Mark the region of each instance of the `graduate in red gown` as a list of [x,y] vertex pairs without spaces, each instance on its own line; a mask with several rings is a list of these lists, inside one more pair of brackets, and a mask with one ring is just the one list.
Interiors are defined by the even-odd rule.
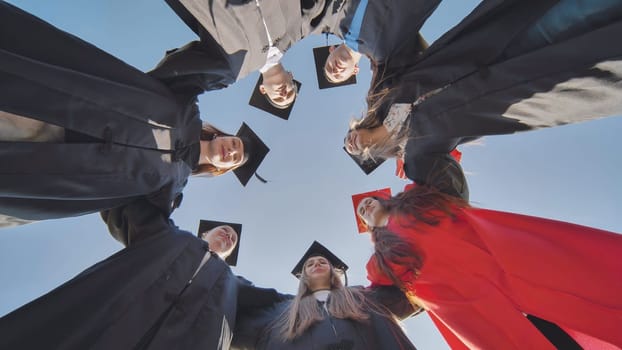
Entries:
[[425,308],[445,338],[453,349],[556,349],[524,315],[529,314],[556,324],[586,349],[619,349],[622,345],[622,263],[622,236],[614,233],[564,222],[516,214],[470,207],[464,199],[441,192],[432,186],[407,186],[405,191],[391,198],[366,197],[357,206],[357,215],[369,226],[375,250],[367,265],[368,277],[373,285],[397,285],[409,294],[412,301]]

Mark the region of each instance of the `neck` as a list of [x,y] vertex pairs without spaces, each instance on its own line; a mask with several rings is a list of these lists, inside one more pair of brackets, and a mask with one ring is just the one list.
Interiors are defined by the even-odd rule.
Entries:
[[330,290],[331,288],[330,283],[326,284],[319,284],[309,285],[309,289],[312,293],[313,292],[324,290]]
[[386,212],[380,215],[377,221],[377,225],[375,226],[381,227],[385,226],[388,224],[389,214],[390,213]]
[[362,56],[362,54],[356,51],[355,51],[346,45],[344,43],[344,45],[348,52],[357,64],[359,63],[360,59]]
[[210,141],[205,140],[201,140],[200,143],[200,153],[198,165],[203,165],[212,164],[210,158],[211,160],[211,152],[209,146]]
[[285,70],[282,64],[278,63],[261,74],[264,82],[265,83],[275,76],[281,75],[285,73]]

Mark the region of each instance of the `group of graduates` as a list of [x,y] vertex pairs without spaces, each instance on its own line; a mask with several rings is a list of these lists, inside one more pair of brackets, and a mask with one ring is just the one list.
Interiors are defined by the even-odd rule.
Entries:
[[[620,114],[622,107],[622,47],[610,41],[622,34],[622,2],[618,0],[484,0],[463,20],[430,45],[418,32],[441,0],[165,0],[172,9],[198,36],[198,40],[168,52],[152,71],[143,73],[101,50],[5,2],[0,2],[0,158],[4,165],[0,177],[0,227],[99,212],[113,237],[126,247],[47,294],[0,318],[0,349],[414,349],[397,321],[426,311],[452,349],[622,349],[622,259],[622,237],[614,233],[551,220],[470,207],[468,187],[456,147],[483,136],[515,133]],[[206,91],[224,88],[254,71],[262,72],[250,103],[287,120],[301,86],[279,61],[291,46],[310,34],[336,34],[344,43],[314,50],[320,89],[354,83],[363,55],[371,61],[372,77],[365,115],[353,122],[344,139],[344,149],[367,175],[387,159],[395,158],[410,184],[395,197],[385,190],[352,196],[360,231],[368,231],[375,250],[366,266],[370,287],[347,286],[346,264],[321,244],[314,241],[291,272],[300,280],[297,295],[286,295],[234,275],[229,266],[236,264],[242,227],[238,224],[203,220],[196,236],[176,227],[169,216],[182,203],[182,191],[190,175],[217,176],[232,171],[245,186],[269,151],[258,135],[245,122],[234,136],[200,120],[196,97]]]

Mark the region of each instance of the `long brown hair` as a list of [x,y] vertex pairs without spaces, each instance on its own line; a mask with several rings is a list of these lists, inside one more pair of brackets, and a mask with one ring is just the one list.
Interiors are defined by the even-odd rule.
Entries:
[[[277,319],[273,325],[273,327],[278,333],[282,341],[290,341],[300,336],[310,327],[314,324],[324,319],[324,315],[314,296],[312,291],[308,288],[308,278],[304,268],[298,286],[298,293],[281,315]],[[340,275],[342,274],[341,270],[331,267],[331,286],[330,303],[327,304],[328,312],[334,317],[342,319],[348,319],[358,322],[363,322],[369,319],[369,315],[365,308],[365,298],[360,290],[348,288],[342,283]]]
[[[400,91],[399,82],[404,70],[409,69],[409,65],[401,66],[399,65],[389,68],[392,62],[388,61],[380,65],[371,60],[372,75],[371,82],[366,98],[367,109],[363,116],[359,119],[354,118],[350,121],[349,130],[360,129],[372,129],[382,125],[385,117]],[[371,146],[364,150],[360,156],[362,160],[376,160],[376,158],[387,158],[402,157],[406,143],[408,140],[408,125],[404,125],[400,130],[398,134],[388,139]],[[429,46],[425,39],[417,32],[417,39],[420,54],[424,52]]]
[[[236,168],[244,164],[248,158],[246,154],[247,150],[245,148],[245,160],[239,164],[233,167],[221,169],[222,168],[218,168],[211,164],[202,164],[198,165],[196,169],[193,170],[192,175],[200,175],[210,177],[218,176],[223,174]],[[213,140],[218,137],[227,136],[235,136],[224,132],[212,125],[208,123],[204,123],[201,130],[200,139],[202,141],[209,141]]]
[[[394,75],[390,74],[385,75],[384,66],[378,66],[372,63],[372,82],[366,98],[367,109],[363,116],[359,119],[354,118],[350,120],[349,130],[372,129],[382,126],[384,118],[388,112],[388,110],[394,100],[395,90],[393,81]],[[377,161],[379,157],[383,159],[403,156],[404,147],[408,137],[408,127],[404,124],[397,135],[393,135],[364,149],[358,157],[365,161],[370,160]]]
[[[408,219],[408,228],[417,225],[426,225],[433,226],[438,224],[444,217],[455,217],[454,209],[468,207],[468,203],[463,199],[446,194],[431,186],[420,185],[388,199],[377,198],[384,209],[388,211],[390,216],[397,216]],[[412,303],[416,298],[412,290],[409,290],[388,265],[392,264],[402,266],[416,278],[424,264],[425,257],[417,247],[406,241],[386,227],[375,227],[370,230],[374,246],[375,268],[381,272],[403,291]]]

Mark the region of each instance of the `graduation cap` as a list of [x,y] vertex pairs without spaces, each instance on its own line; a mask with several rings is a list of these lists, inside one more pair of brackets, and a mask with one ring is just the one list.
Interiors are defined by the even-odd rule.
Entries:
[[237,223],[225,222],[209,220],[200,220],[199,227],[197,233],[197,237],[203,239],[203,234],[219,226],[227,225],[233,228],[236,232],[238,237],[236,246],[231,253],[225,260],[226,263],[231,266],[236,266],[237,262],[240,244],[242,228],[242,225]]
[[[348,266],[340,259],[324,246],[315,240],[310,246],[291,272],[296,278],[300,278],[302,274],[304,264],[309,258],[317,256],[321,256],[327,259],[331,263],[333,267],[341,270],[345,273],[348,269]],[[347,285],[347,278],[346,283]]]
[[348,153],[345,147],[342,148],[350,157],[361,169],[366,175],[368,175],[381,165],[386,159],[382,158],[370,159],[364,160],[358,156]]
[[352,200],[357,227],[359,233],[363,233],[368,231],[367,226],[363,222],[359,216],[358,217],[357,210],[358,206],[363,199],[369,197],[377,197],[381,198],[386,199],[390,198],[392,194],[391,189],[387,187],[373,191],[352,195]]
[[326,46],[313,48],[313,52],[315,63],[316,72],[318,84],[319,89],[323,89],[336,87],[340,86],[356,84],[356,75],[353,74],[352,76],[343,82],[335,83],[328,80],[325,74],[324,67],[327,59],[330,53],[329,49],[332,45]]
[[[246,185],[261,163],[269,151],[269,149],[265,144],[258,136],[246,123],[243,123],[236,135],[242,139],[244,146],[244,151],[248,158],[246,162],[241,166],[233,170],[236,176],[243,186],[247,186]],[[257,175],[261,182],[267,182],[261,178]]]
[[264,111],[282,119],[288,120],[292,110],[295,103],[302,84],[295,80],[293,81],[296,87],[296,96],[292,102],[286,107],[279,106],[274,103],[270,99],[267,94],[262,94],[259,88],[263,81],[263,77],[264,76],[260,75],[257,82],[249,101],[249,105],[250,105]]

